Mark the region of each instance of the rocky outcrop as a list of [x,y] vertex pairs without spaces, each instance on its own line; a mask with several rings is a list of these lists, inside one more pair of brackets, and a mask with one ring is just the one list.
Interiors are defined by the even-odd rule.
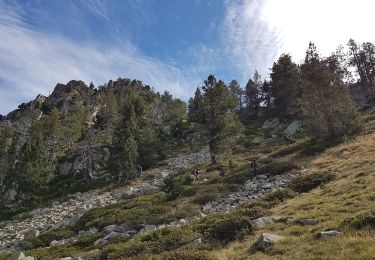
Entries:
[[60,83],[55,86],[54,90],[50,96],[45,100],[44,104],[44,108],[48,111],[52,110],[54,108],[58,108],[63,113],[70,111],[74,111],[78,107],[83,104],[84,101],[89,101],[90,97],[95,93],[95,89],[91,89],[82,81],[72,80],[65,85]]
[[296,175],[288,174],[272,176],[268,176],[267,174],[264,175],[258,175],[249,180],[243,185],[242,185],[238,191],[230,194],[223,194],[219,195],[216,199],[204,205],[202,209],[204,213],[219,212],[227,212],[231,209],[235,207],[236,205],[256,199],[276,190],[287,187],[287,185],[291,179],[291,178]]

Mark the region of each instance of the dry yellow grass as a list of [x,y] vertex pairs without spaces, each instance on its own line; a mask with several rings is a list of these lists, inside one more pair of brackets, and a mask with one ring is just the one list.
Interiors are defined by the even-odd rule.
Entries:
[[[375,133],[358,137],[354,140],[330,149],[307,164],[310,169],[322,169],[334,172],[338,175],[336,180],[322,187],[315,189],[308,193],[304,193],[277,206],[271,210],[274,216],[290,217],[294,219],[303,218],[315,218],[319,220],[318,225],[306,226],[298,226],[293,224],[279,223],[258,231],[241,242],[235,242],[216,252],[216,256],[220,259],[375,259],[375,230],[351,230],[342,225],[343,221],[362,212],[367,212],[375,209]],[[250,248],[261,232],[268,232],[285,236],[285,240],[277,244],[271,249],[265,253],[253,251]],[[324,240],[318,239],[315,236],[319,231],[335,229],[344,231],[344,236]]]

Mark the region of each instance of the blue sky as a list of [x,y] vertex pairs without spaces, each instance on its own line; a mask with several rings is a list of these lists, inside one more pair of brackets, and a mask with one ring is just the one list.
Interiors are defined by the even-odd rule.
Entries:
[[359,41],[373,41],[375,36],[374,30],[371,25],[374,21],[372,13],[374,5],[371,0],[356,0],[354,6],[351,0],[282,0],[93,0],[0,0],[0,113],[5,114],[14,109],[22,102],[27,102],[40,93],[48,95],[57,83],[66,83],[72,79],[81,79],[88,83],[92,81],[97,85],[106,83],[109,79],[125,78],[138,79],[160,91],[168,90],[175,96],[186,100],[210,73],[228,82],[232,79],[237,79],[243,86],[257,68],[265,77],[274,60],[283,52],[290,52],[296,61],[301,60],[309,41],[314,41],[323,54],[328,54],[340,44],[345,44],[351,36]]

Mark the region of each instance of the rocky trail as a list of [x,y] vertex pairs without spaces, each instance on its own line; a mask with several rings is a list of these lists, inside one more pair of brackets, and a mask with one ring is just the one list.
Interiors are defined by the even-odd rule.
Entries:
[[215,212],[227,212],[239,204],[253,200],[263,196],[268,193],[281,189],[286,187],[292,177],[296,175],[296,173],[291,174],[287,174],[272,176],[266,174],[262,175],[258,175],[247,181],[242,185],[238,191],[228,194],[224,194],[220,195],[214,200],[209,202],[204,205],[202,210],[205,214]]

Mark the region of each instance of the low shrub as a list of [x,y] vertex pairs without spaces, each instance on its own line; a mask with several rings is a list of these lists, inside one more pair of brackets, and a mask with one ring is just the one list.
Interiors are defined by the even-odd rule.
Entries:
[[50,248],[39,248],[28,251],[25,252],[25,255],[30,255],[36,258],[37,259],[57,259],[79,255],[81,253],[80,248],[69,245],[60,245]]
[[273,176],[282,174],[290,171],[291,170],[300,168],[299,167],[299,166],[291,162],[287,161],[280,161],[282,162],[277,161],[273,161],[265,165],[258,170],[257,174],[268,174]]
[[142,256],[142,254],[152,254],[159,255],[163,252],[177,249],[192,242],[200,237],[200,234],[194,231],[186,225],[182,227],[169,227],[157,230],[144,234],[133,239],[125,243],[121,243],[114,245],[110,245],[103,251],[102,258],[107,259],[118,259],[123,257]]
[[194,226],[200,233],[204,234],[206,238],[214,240],[218,240],[222,242],[229,242],[235,240],[238,236],[241,231],[245,230],[249,232],[251,229],[250,218],[240,214],[232,214],[219,213],[213,214],[205,218],[199,223]]
[[361,213],[347,220],[346,223],[347,224],[351,227],[357,229],[364,229],[371,230],[375,229],[375,210],[372,210],[372,211]]
[[295,197],[296,193],[290,189],[281,189],[276,191],[275,191],[268,194],[263,198],[264,201],[271,202],[276,202],[274,203],[282,202],[288,199]]
[[177,177],[177,179],[182,185],[186,185],[187,186],[191,185],[194,180],[193,176],[191,174],[187,173],[188,174],[184,174]]
[[137,207],[129,209],[113,208],[112,209],[100,208],[92,210],[83,215],[76,224],[75,229],[81,230],[82,229],[87,229],[91,227],[95,227],[102,228],[108,225],[115,224],[127,223],[129,225],[135,225],[141,222],[152,224],[161,224],[170,221],[175,220],[167,214],[169,211],[169,207],[167,206],[152,205],[152,206],[141,207]]
[[74,231],[68,227],[61,227],[63,228],[53,229],[51,230],[43,233],[38,236],[28,241],[30,246],[28,247],[31,248],[44,247],[49,246],[50,242],[54,240],[59,240],[70,237],[74,235]]
[[93,233],[78,240],[77,242],[73,243],[73,246],[76,246],[82,249],[85,248],[89,247],[94,245],[94,242],[103,236],[102,234],[98,233]]
[[206,171],[207,173],[219,170],[221,168],[225,169],[226,167],[222,165],[218,164],[211,164],[206,167]]
[[179,249],[171,251],[164,252],[160,255],[160,259],[167,260],[209,260],[214,259],[214,258],[210,252],[201,250],[188,249],[182,248],[183,249]]
[[184,188],[183,186],[183,191],[181,192],[181,196],[186,197],[191,197],[195,195],[196,195],[197,191],[196,187],[189,186],[185,186]]
[[242,205],[233,212],[233,214],[240,215],[249,219],[252,220],[268,215],[269,213],[268,211],[258,206],[253,206],[253,204],[245,204],[243,205]]
[[311,144],[311,141],[309,140],[301,140],[283,147],[276,149],[273,153],[272,151],[271,156],[282,156],[294,153],[302,149],[306,149],[307,146]]
[[204,204],[214,199],[215,199],[218,194],[218,192],[217,188],[211,187],[207,187],[205,190],[201,189],[195,196],[192,201],[193,202],[199,204]]
[[183,187],[181,183],[175,176],[171,175],[168,175],[164,180],[164,187],[163,189],[166,194],[168,200],[173,200],[177,198],[183,190]]
[[314,173],[303,175],[298,176],[292,179],[288,187],[294,191],[301,193],[303,192],[307,192],[319,186],[329,182],[335,179],[336,175],[334,173],[328,172],[318,172]]
[[312,145],[307,147],[303,149],[300,153],[303,155],[311,156],[320,153],[324,152],[327,148],[326,146],[319,144],[314,144]]
[[331,139],[316,140],[312,140],[310,143],[310,144],[300,151],[300,154],[309,156],[324,152],[327,148],[331,147],[338,144],[342,142],[342,139],[338,138],[329,138]]

